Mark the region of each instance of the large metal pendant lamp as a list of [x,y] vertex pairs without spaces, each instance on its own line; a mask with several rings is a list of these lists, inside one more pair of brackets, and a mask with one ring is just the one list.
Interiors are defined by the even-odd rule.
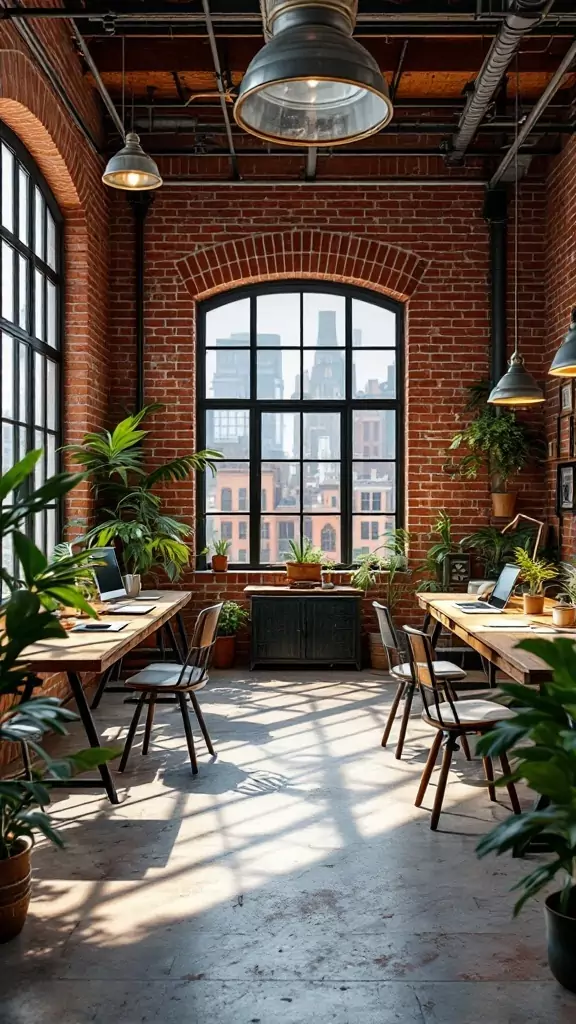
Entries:
[[315,147],[345,144],[367,137],[383,128],[392,119],[393,109],[387,84],[374,58],[352,36],[357,10],[356,0],[264,0],[272,37],[251,62],[242,81],[234,111],[235,120],[245,130],[272,143]]
[[[545,397],[543,391],[531,374],[525,368],[523,359],[518,350],[518,337],[519,333],[518,316],[518,247],[519,225],[519,189],[518,166],[518,145],[515,147],[515,185],[514,204],[515,214],[514,237],[514,351],[510,360],[508,369],[489,394],[488,402],[495,405],[514,406],[525,406],[545,402]],[[518,59],[516,58],[516,143],[518,138],[519,122],[519,86]]]
[[571,315],[571,319],[569,329],[562,344],[556,353],[549,370],[550,375],[562,377],[576,377],[576,307],[573,307]]
[[[153,190],[161,186],[163,181],[155,161],[145,153],[140,144],[139,136],[134,132],[130,132],[125,135],[123,147],[109,160],[102,176],[102,181],[107,185],[113,188],[133,192]],[[122,41],[122,125],[125,125],[125,44],[123,36]]]

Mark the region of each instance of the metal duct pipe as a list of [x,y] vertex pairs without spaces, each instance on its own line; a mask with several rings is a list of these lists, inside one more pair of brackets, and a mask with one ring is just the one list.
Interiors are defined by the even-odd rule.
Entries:
[[152,193],[144,191],[128,196],[128,200],[132,208],[135,234],[134,239],[134,260],[135,282],[134,290],[135,308],[136,387],[135,402],[135,412],[141,410],[145,403],[144,366],[145,334],[144,307],[145,272],[145,222],[154,197]]
[[551,0],[510,0],[510,10],[495,37],[469,95],[456,132],[451,141],[450,151],[447,155],[447,162],[454,164],[460,162],[472,141],[513,57],[516,53],[524,36],[538,24],[551,5]]
[[490,376],[493,387],[507,371],[507,323],[506,312],[507,290],[507,226],[508,220],[507,205],[508,197],[506,188],[489,188],[486,194],[484,208],[484,216],[489,225],[490,295],[491,323],[491,345]]

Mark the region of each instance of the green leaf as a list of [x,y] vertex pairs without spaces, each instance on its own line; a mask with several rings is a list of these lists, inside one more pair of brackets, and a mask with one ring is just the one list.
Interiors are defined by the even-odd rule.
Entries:
[[29,452],[18,462],[0,477],[0,501],[3,501],[10,493],[18,488],[29,477],[42,454],[42,449],[38,449]]
[[14,532],[12,537],[15,550],[23,571],[25,580],[28,586],[32,586],[34,582],[35,577],[45,569],[48,563],[46,557],[27,536],[19,532]]
[[97,612],[85,598],[79,588],[74,586],[55,585],[44,588],[44,592],[55,598],[61,605],[77,609],[83,612],[92,618],[98,618]]

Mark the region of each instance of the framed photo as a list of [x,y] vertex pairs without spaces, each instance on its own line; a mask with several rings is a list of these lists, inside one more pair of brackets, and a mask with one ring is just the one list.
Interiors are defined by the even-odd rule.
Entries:
[[571,380],[562,384],[559,391],[560,401],[560,415],[565,415],[574,412],[574,396],[573,383]]
[[574,442],[574,418],[572,415],[558,416],[557,427],[557,457],[571,458],[573,456]]
[[558,466],[557,487],[557,512],[559,515],[576,513],[575,498],[575,464],[562,464]]
[[558,453],[557,444],[557,440],[556,439],[548,441],[548,459],[555,459]]

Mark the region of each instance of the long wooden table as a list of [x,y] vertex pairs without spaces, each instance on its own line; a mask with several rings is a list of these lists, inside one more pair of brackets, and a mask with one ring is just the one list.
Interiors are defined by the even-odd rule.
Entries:
[[[118,614],[112,615],[100,614],[99,618],[105,622],[126,621],[126,626],[118,633],[69,633],[67,637],[50,639],[31,646],[23,651],[20,659],[30,665],[38,673],[66,673],[91,748],[102,746],[83,688],[80,672],[104,674],[143,640],[169,623],[190,601],[192,593],[184,591],[163,591],[153,593],[148,602],[155,607],[149,614],[133,616]],[[99,767],[101,780],[71,779],[60,784],[65,788],[81,788],[104,787],[111,802],[118,803],[118,797],[109,766],[105,764]],[[127,598],[124,603],[131,603]]]
[[[513,619],[527,626],[531,623],[552,626],[551,609],[555,602],[551,600],[545,601],[545,614],[541,616],[524,616],[521,598],[512,598],[504,611],[499,615],[468,614],[455,606],[455,602],[474,601],[474,595],[447,593],[418,593],[417,597],[419,604],[426,614],[447,628],[480,654],[487,661],[490,668],[489,677],[490,685],[495,685],[496,671],[501,671],[516,681],[528,685],[537,685],[551,678],[551,670],[537,657],[529,652],[518,650],[516,646],[521,639],[539,634],[519,626],[506,628],[506,619]],[[576,638],[576,629],[571,633],[564,632],[556,634]]]

